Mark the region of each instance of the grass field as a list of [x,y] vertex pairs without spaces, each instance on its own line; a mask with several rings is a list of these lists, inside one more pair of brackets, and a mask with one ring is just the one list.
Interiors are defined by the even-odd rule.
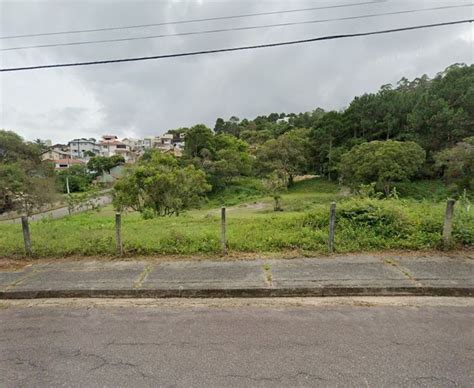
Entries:
[[[178,217],[157,218],[146,220],[136,213],[124,213],[122,221],[124,247],[127,256],[176,254],[191,255],[210,255],[220,253],[220,229],[219,204],[231,205],[227,211],[229,252],[236,254],[261,254],[293,252],[299,255],[307,255],[327,252],[328,209],[330,201],[337,201],[336,252],[346,252],[400,249],[414,250],[440,248],[442,241],[441,235],[446,198],[441,185],[423,183],[405,189],[407,194],[399,199],[376,199],[351,197],[335,184],[318,178],[299,182],[282,197],[283,212],[273,212],[271,199],[262,195],[256,182],[246,182],[245,187],[228,188],[223,196],[211,198],[202,209],[189,211]],[[82,213],[56,220],[45,220],[31,223],[31,234],[34,253],[37,257],[90,256],[104,255],[112,257],[115,253],[114,211],[110,206],[95,212]],[[455,214],[453,247],[474,246],[474,210],[457,203]],[[24,254],[21,227],[17,224],[0,224],[0,257],[19,257]],[[431,193],[436,191],[438,197],[422,200],[424,190]]]

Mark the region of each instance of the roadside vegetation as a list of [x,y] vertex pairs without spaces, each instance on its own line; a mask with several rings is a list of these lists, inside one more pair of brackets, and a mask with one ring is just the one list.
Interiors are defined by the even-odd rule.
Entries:
[[[424,75],[411,81],[404,78],[395,85],[383,85],[378,92],[355,97],[346,109],[339,111],[326,111],[320,108],[304,113],[273,113],[250,120],[232,116],[228,121],[218,117],[213,130],[202,124],[167,131],[176,135],[184,133],[185,147],[181,158],[161,153],[157,149],[146,150],[136,164],[127,166],[125,174],[112,188],[113,206],[98,211],[72,215],[61,220],[46,220],[30,225],[34,252],[37,256],[113,255],[115,251],[113,212],[123,212],[123,241],[126,255],[172,254],[214,254],[220,252],[219,229],[219,207],[228,206],[228,242],[230,252],[258,253],[295,251],[301,254],[326,252],[329,202],[337,201],[336,251],[343,252],[391,249],[435,249],[441,247],[443,220],[447,198],[456,199],[452,246],[461,248],[474,246],[474,218],[471,203],[474,199],[474,66],[456,64],[449,67],[432,79]],[[0,212],[13,209],[27,215],[53,201],[57,194],[71,191],[66,198],[72,213],[94,195],[94,179],[124,161],[117,158],[92,157],[87,166],[77,167],[58,173],[40,159],[41,142],[26,143],[13,132],[0,131]],[[17,225],[0,224],[0,256],[21,256],[23,252],[20,230]],[[314,178],[299,181],[302,176]]]
[[[388,249],[419,250],[441,248],[445,198],[421,200],[409,196],[396,198],[380,198],[360,195],[350,196],[335,183],[319,178],[315,178],[297,183],[281,196],[282,211],[273,211],[273,199],[267,195],[239,204],[238,195],[230,202],[236,204],[227,210],[229,252],[235,255],[276,253],[282,255],[289,254],[298,255],[325,254],[327,250],[328,210],[330,201],[337,200],[336,252],[349,252],[372,251]],[[123,242],[126,256],[177,254],[190,255],[220,254],[220,227],[219,208],[204,208],[171,217],[157,217],[146,219],[137,212],[124,213],[122,221]],[[62,219],[41,221],[30,224],[35,256],[47,257],[115,255],[114,208],[108,207],[100,210],[77,214]],[[456,204],[454,227],[454,247],[474,246],[474,214],[467,201]],[[20,225],[0,224],[0,251],[4,257],[23,256],[23,244]],[[440,192],[444,189],[441,183],[425,182],[420,186],[438,187]],[[416,184],[411,190],[416,193],[425,189]]]

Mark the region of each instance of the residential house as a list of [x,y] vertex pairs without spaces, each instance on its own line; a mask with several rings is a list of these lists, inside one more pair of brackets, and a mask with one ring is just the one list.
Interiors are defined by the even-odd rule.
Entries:
[[123,141],[119,141],[117,136],[113,135],[103,135],[101,141],[99,142],[100,150],[100,154],[103,156],[110,157],[114,155],[118,155],[122,156],[126,162],[135,162],[137,158],[136,152],[131,149],[130,145]]
[[51,160],[54,164],[55,170],[61,170],[66,169],[74,165],[82,164],[86,164],[83,160],[79,160],[70,158],[65,158],[67,159],[59,159]]
[[69,152],[66,152],[61,150],[55,149],[52,147],[45,151],[41,154],[42,161],[46,161],[47,160],[52,161],[62,159],[70,159],[71,157]]
[[68,146],[70,150],[70,157],[73,159],[83,159],[87,160],[91,157],[87,155],[91,153],[97,155],[100,153],[100,149],[96,142],[94,138],[85,139],[87,138],[81,138],[79,139],[75,139],[69,142]]
[[165,134],[157,138],[157,140],[154,146],[154,148],[156,148],[162,151],[169,150],[173,148],[173,135],[171,134]]
[[143,146],[143,140],[139,139],[129,138],[123,138],[122,141],[122,143],[126,144],[132,151],[139,151]]
[[156,148],[156,146],[160,141],[160,137],[156,136],[153,136],[149,137],[145,137],[143,140],[143,149],[147,149]]
[[49,147],[51,149],[55,151],[60,151],[65,152],[69,154],[70,154],[70,149],[68,145],[67,144],[63,144],[57,143]]

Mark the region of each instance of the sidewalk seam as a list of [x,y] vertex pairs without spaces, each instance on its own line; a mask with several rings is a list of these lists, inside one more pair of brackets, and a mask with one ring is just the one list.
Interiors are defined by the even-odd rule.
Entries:
[[146,265],[136,281],[134,283],[133,289],[134,288],[136,289],[141,287],[143,283],[146,279],[151,271],[153,270],[153,266],[151,264],[147,264],[149,265]]
[[31,268],[31,270],[26,272],[23,277],[22,277],[16,281],[6,286],[4,290],[5,290],[6,293],[9,290],[14,288],[18,285],[29,279],[32,276],[38,273],[40,271],[39,270],[35,268]]
[[393,260],[389,258],[381,258],[382,262],[393,267],[394,267],[400,272],[409,280],[419,287],[423,287],[423,284],[416,279],[405,267],[401,266],[396,262]]

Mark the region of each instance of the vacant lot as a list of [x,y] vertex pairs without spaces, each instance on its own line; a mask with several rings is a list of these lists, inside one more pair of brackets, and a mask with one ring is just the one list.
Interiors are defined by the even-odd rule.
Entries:
[[[363,198],[351,196],[335,184],[318,178],[297,183],[282,199],[283,212],[272,211],[272,200],[267,197],[258,197],[258,193],[252,191],[251,200],[238,204],[239,200],[246,200],[245,192],[225,197],[225,203],[233,205],[228,208],[228,245],[231,253],[278,253],[293,252],[299,254],[326,253],[327,247],[328,213],[329,203],[334,200],[337,204],[336,252],[342,252],[399,249],[415,250],[440,248],[446,197],[441,185],[433,183],[424,183],[405,188],[406,195],[399,198],[385,199]],[[146,220],[136,213],[123,214],[123,238],[126,255],[183,254],[216,254],[220,252],[220,214],[215,197],[206,208],[190,211],[178,217],[155,218]],[[34,254],[39,257],[81,255],[86,256],[115,254],[114,210],[109,206],[99,211],[79,214],[56,220],[45,220],[31,223],[31,232]],[[454,238],[453,246],[458,248],[474,245],[474,210],[458,201],[455,208]],[[18,257],[23,255],[23,243],[20,225],[0,224],[0,257]]]

